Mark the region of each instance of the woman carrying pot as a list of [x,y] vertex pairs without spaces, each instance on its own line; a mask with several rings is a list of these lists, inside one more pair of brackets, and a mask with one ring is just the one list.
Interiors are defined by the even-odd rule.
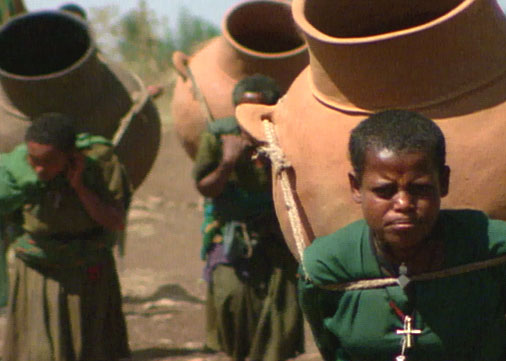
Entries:
[[[207,260],[203,276],[208,282],[207,309],[207,348],[217,351],[223,351],[234,360],[253,360],[276,361],[292,358],[303,351],[303,318],[297,303],[296,288],[296,274],[297,264],[284,242],[274,211],[270,183],[270,165],[262,158],[252,159],[254,148],[242,134],[234,116],[217,120],[209,124],[207,131],[203,132],[195,162],[194,173],[197,189],[206,198],[202,257]],[[275,104],[280,95],[277,85],[272,79],[261,75],[253,75],[242,80],[234,87],[233,100],[235,105],[247,103]]]

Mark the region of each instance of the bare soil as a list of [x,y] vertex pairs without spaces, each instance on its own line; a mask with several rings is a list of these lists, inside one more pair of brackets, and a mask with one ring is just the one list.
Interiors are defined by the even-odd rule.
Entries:
[[[120,265],[120,273],[131,347],[133,351],[134,360],[176,360],[211,361],[228,360],[223,354],[208,355],[202,351],[204,336],[205,315],[204,308],[206,285],[201,279],[202,262],[199,257],[200,247],[200,225],[202,216],[199,204],[200,198],[194,187],[191,172],[192,162],[184,151],[168,125],[164,132],[160,151],[156,162],[151,173],[135,194],[129,220],[126,255]],[[298,357],[298,361],[321,360],[309,332],[307,332],[306,354]]]

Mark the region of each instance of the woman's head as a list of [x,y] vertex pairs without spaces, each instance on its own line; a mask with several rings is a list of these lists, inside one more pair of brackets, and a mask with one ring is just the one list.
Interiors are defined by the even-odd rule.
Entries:
[[259,74],[255,74],[239,81],[234,88],[232,96],[234,105],[236,106],[243,103],[255,103],[259,104],[272,105],[276,104],[281,95],[280,90],[275,80],[264,75]]
[[73,156],[75,150],[76,132],[73,119],[65,115],[57,113],[47,113],[33,119],[32,123],[25,133],[25,140],[28,150],[28,161],[37,174],[38,178],[44,181],[49,181],[65,170]]
[[353,171],[348,175],[354,200],[361,205],[364,217],[378,239],[395,247],[408,248],[419,244],[433,230],[440,208],[440,198],[447,195],[449,182],[449,169],[445,164],[445,139],[439,127],[431,120],[413,112],[395,110],[378,113],[361,122],[351,133],[349,148]]

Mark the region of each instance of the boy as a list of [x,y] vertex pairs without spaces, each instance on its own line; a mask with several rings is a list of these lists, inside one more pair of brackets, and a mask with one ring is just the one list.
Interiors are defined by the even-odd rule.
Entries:
[[361,206],[364,218],[332,234],[318,239],[305,250],[302,268],[304,275],[298,284],[301,306],[309,321],[318,346],[325,360],[503,360],[506,354],[505,294],[506,266],[506,222],[490,220],[482,212],[470,210],[440,210],[440,201],[448,192],[450,169],[445,163],[445,141],[440,129],[434,122],[414,112],[391,110],[373,115],[358,125],[352,132],[349,143],[349,152],[353,170],[349,175],[352,197]]

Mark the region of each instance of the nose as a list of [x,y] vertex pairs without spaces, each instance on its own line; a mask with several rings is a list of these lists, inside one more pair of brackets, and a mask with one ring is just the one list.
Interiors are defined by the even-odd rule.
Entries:
[[414,198],[408,192],[404,191],[400,191],[394,198],[394,209],[397,211],[404,212],[402,211],[410,210],[414,208]]

